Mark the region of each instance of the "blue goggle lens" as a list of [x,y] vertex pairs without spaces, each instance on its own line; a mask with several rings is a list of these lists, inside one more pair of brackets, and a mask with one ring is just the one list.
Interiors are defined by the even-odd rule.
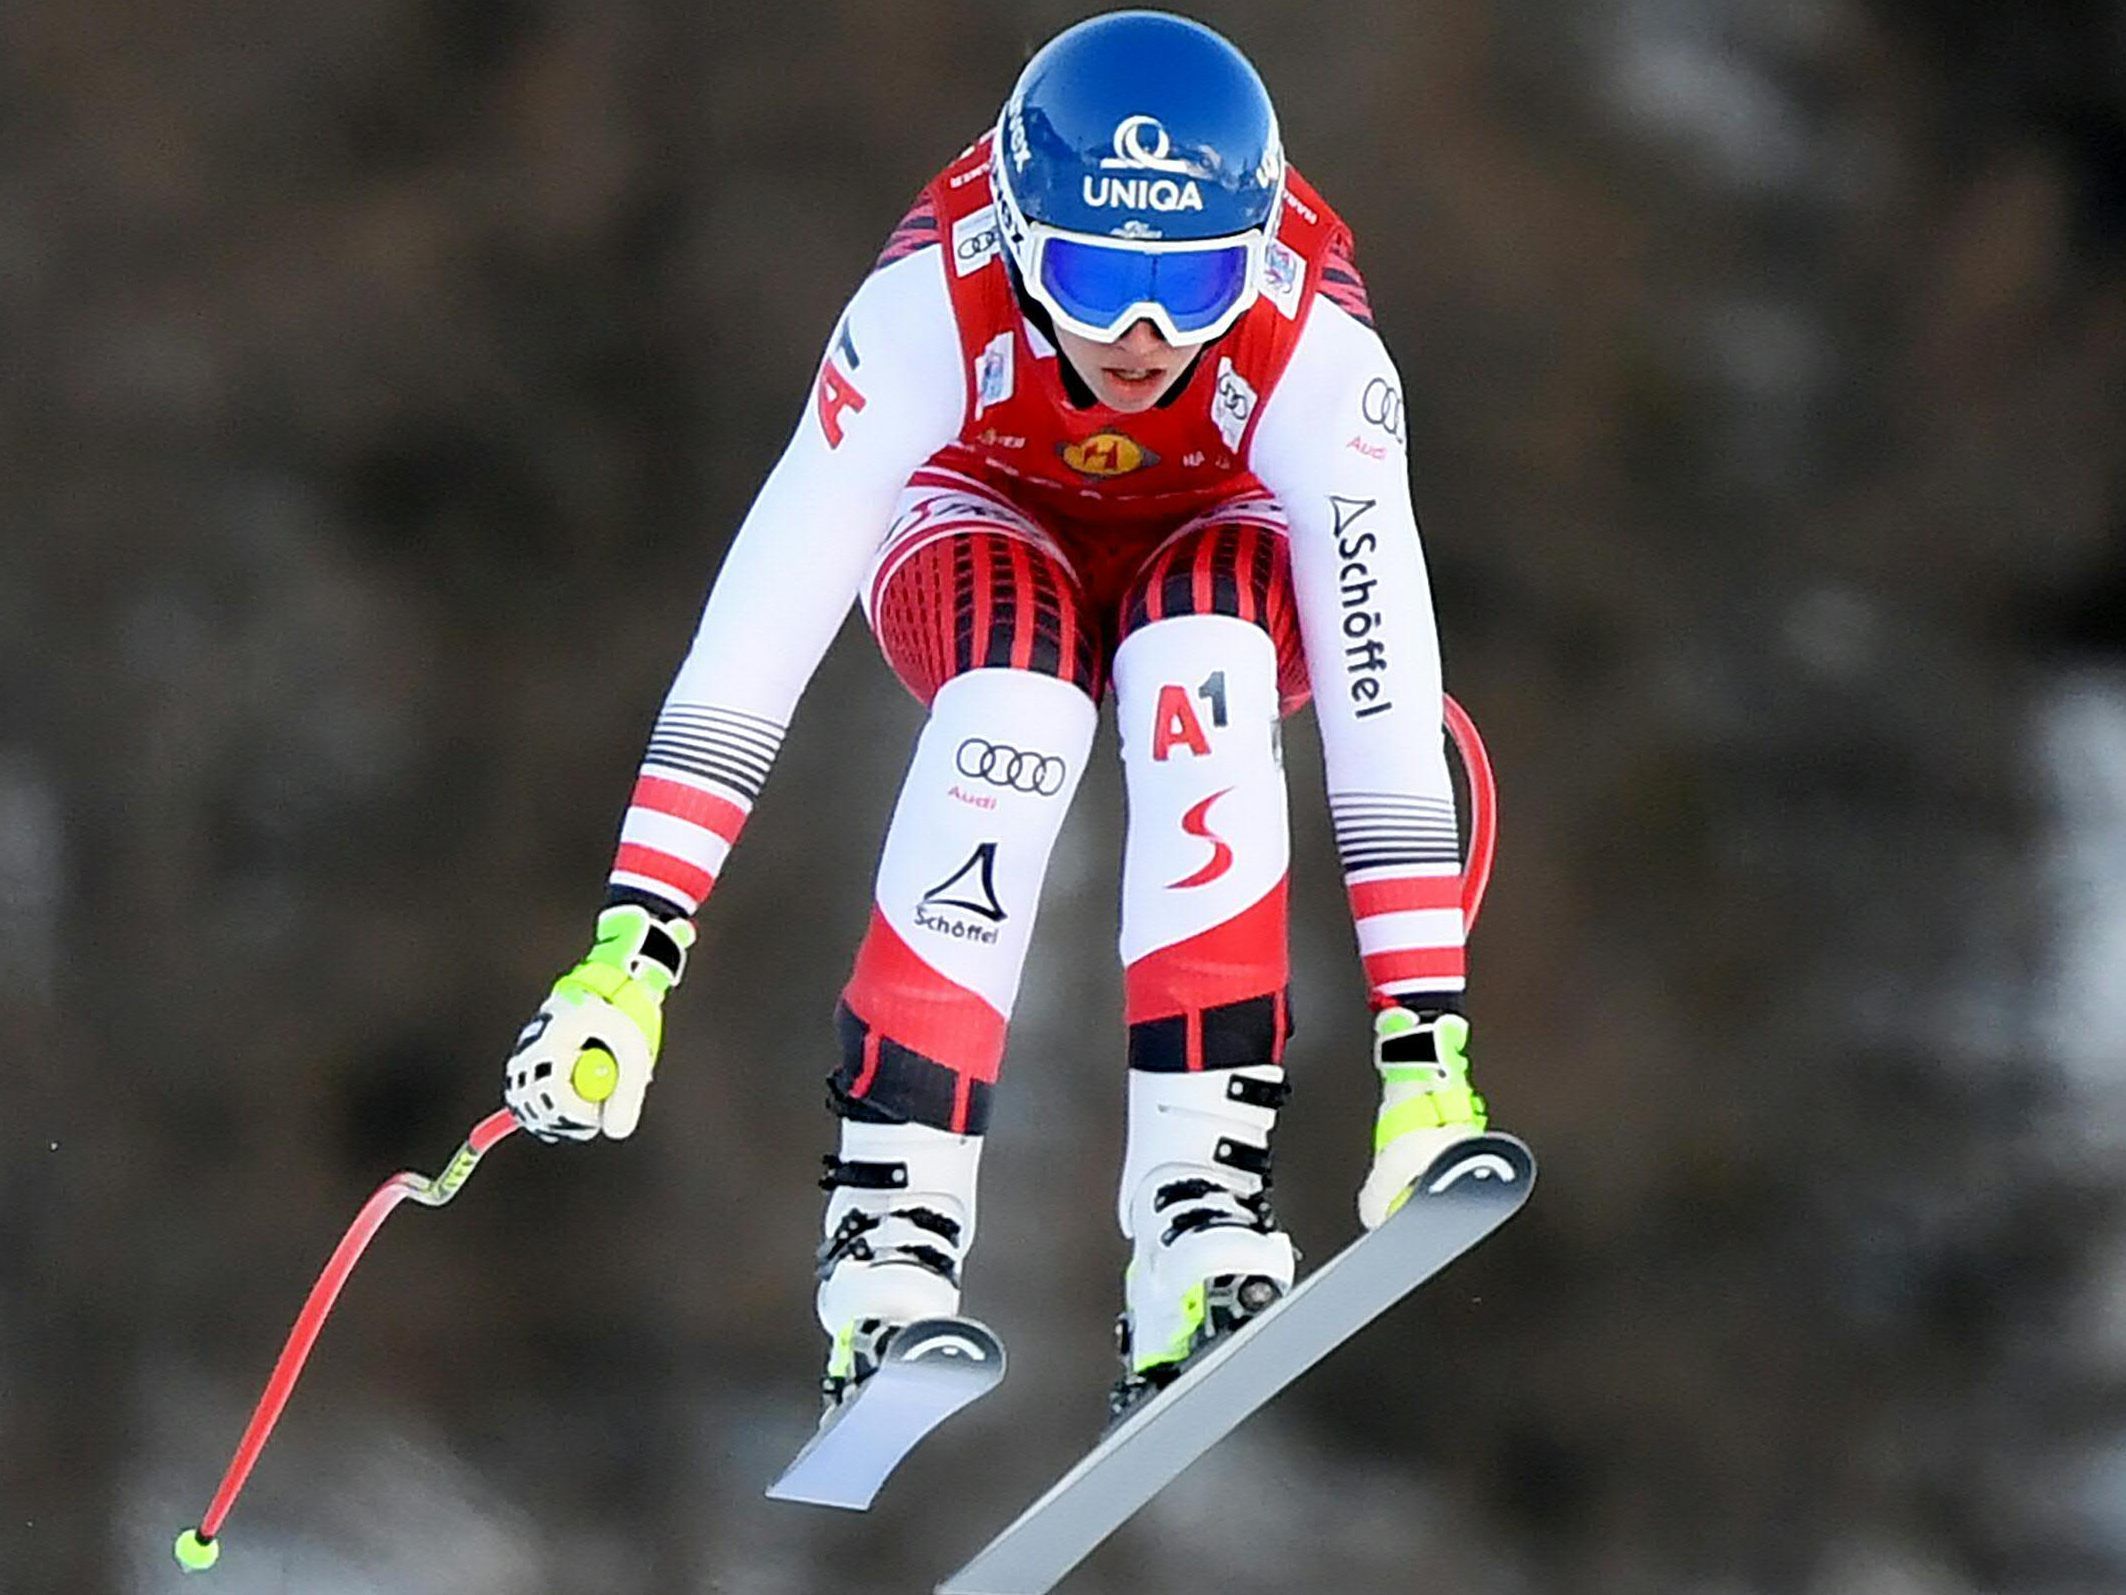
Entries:
[[1118,325],[1132,308],[1149,301],[1163,307],[1179,332],[1188,333],[1213,325],[1240,300],[1247,288],[1249,251],[1244,244],[1202,250],[1147,252],[1050,236],[1043,247],[1040,268],[1042,285],[1072,318],[1119,333],[1126,328]]

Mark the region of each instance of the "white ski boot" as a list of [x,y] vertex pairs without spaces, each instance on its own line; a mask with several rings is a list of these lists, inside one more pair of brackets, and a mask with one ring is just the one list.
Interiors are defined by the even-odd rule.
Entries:
[[830,1193],[818,1257],[817,1317],[833,1341],[822,1389],[829,1414],[877,1369],[889,1345],[902,1328],[915,1321],[956,1318],[960,1302],[960,1267],[974,1233],[976,1180],[982,1140],[912,1124],[868,1124],[843,1120],[840,1157],[828,1156],[821,1186]]
[[1279,1300],[1292,1286],[1298,1258],[1291,1241],[1277,1226],[1270,1204],[1270,1136],[1288,1091],[1281,1065],[1262,1065],[1197,1073],[1130,1072],[1128,1150],[1117,1204],[1121,1227],[1134,1246],[1116,1338],[1124,1369],[1110,1396],[1110,1413],[1118,1421],[1146,1397],[1174,1379],[1195,1354]]

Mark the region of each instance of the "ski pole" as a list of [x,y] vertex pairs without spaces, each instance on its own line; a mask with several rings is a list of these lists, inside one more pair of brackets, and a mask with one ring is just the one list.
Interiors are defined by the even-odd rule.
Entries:
[[[401,1201],[410,1199],[429,1207],[442,1207],[458,1193],[484,1154],[518,1127],[506,1108],[483,1118],[444,1169],[432,1178],[411,1172],[395,1173],[368,1199],[330,1257],[304,1303],[221,1483],[198,1527],[185,1529],[176,1539],[175,1557],[187,1571],[203,1571],[213,1566],[220,1552],[217,1536],[285,1406],[325,1320],[350,1273],[387,1216]],[[587,1050],[578,1067],[600,1055]]]
[[1465,869],[1462,908],[1466,932],[1475,928],[1492,871],[1497,839],[1497,787],[1486,749],[1472,718],[1451,695],[1444,696],[1444,717],[1467,776],[1472,810],[1468,860]]

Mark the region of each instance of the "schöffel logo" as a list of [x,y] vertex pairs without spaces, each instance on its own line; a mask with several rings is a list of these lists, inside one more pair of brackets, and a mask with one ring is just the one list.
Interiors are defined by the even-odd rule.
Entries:
[[976,738],[967,738],[957,749],[956,762],[959,773],[1000,787],[1041,796],[1054,796],[1062,790],[1068,768],[1061,757],[1026,751]]
[[1105,478],[1123,475],[1158,462],[1158,457],[1126,435],[1115,431],[1104,431],[1077,442],[1058,445],[1059,454],[1070,468],[1088,477]]
[[1088,174],[1082,179],[1085,203],[1096,208],[1120,207],[1168,212],[1204,209],[1203,199],[1195,178],[1203,174],[1193,162],[1173,156],[1170,134],[1156,118],[1141,114],[1128,117],[1118,124],[1113,135],[1114,154],[1101,160],[1103,171],[1148,171],[1173,175],[1155,178],[1121,178]]
[[[927,891],[915,907],[915,924],[920,928],[955,939],[994,944],[998,938],[997,926],[1008,916],[997,899],[993,878],[997,841],[980,842],[960,869]],[[973,924],[937,913],[941,908],[976,916],[989,924]]]

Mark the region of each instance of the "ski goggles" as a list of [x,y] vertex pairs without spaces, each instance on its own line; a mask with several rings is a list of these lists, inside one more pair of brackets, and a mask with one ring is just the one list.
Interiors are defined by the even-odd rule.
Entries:
[[1102,240],[1026,222],[1025,285],[1059,327],[1101,344],[1115,341],[1139,320],[1149,319],[1170,345],[1187,346],[1205,343],[1225,332],[1258,297],[1265,246],[1261,231],[1216,240],[1162,241]]

